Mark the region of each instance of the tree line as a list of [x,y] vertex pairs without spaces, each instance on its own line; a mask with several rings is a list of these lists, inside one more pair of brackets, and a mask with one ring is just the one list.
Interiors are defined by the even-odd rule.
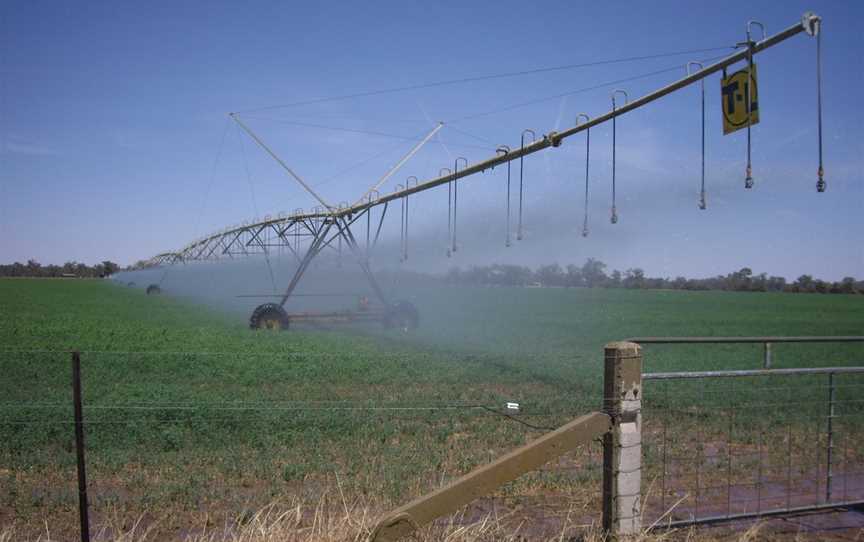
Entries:
[[72,261],[59,265],[43,265],[32,259],[25,264],[18,262],[10,264],[0,264],[0,277],[24,277],[47,278],[74,277],[79,278],[101,278],[109,276],[120,269],[120,265],[107,260],[91,266],[78,262]]
[[765,273],[754,274],[752,269],[746,267],[728,274],[699,279],[682,277],[647,277],[642,268],[632,268],[625,271],[613,270],[607,273],[607,264],[590,257],[582,266],[571,264],[564,267],[556,263],[541,266],[535,269],[518,265],[496,264],[485,266],[474,266],[468,269],[452,268],[444,276],[444,281],[451,284],[499,286],[583,287],[644,289],[705,290],[847,294],[864,293],[864,281],[858,281],[853,277],[846,277],[836,282],[820,280],[806,274],[802,275],[792,282],[781,276],[769,276]]

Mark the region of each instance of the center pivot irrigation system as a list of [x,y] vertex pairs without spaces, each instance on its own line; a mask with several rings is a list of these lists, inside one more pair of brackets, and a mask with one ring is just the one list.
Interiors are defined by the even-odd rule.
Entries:
[[[586,135],[585,193],[585,214],[582,235],[588,236],[588,189],[590,146],[590,128],[612,121],[612,197],[610,222],[618,223],[615,186],[615,124],[618,117],[695,83],[702,84],[702,170],[699,209],[707,209],[705,186],[705,117],[704,78],[721,71],[724,77],[724,98],[732,109],[739,102],[744,102],[743,119],[733,129],[747,129],[747,162],[745,174],[745,188],[753,187],[750,128],[759,120],[755,97],[755,75],[754,55],[803,32],[816,39],[818,149],[817,192],[823,192],[826,187],[823,177],[821,103],[821,17],[806,12],[799,22],[772,36],[766,36],[762,23],[751,21],[746,25],[746,41],[735,46],[738,51],[708,66],[693,61],[686,65],[687,76],[632,101],[624,90],[616,89],[612,94],[612,109],[592,119],[583,113],[578,116],[574,126],[559,132],[550,132],[538,138],[532,130],[523,130],[519,149],[500,146],[493,157],[470,165],[465,158],[456,158],[452,169],[442,168],[438,177],[423,181],[411,176],[392,193],[381,195],[380,188],[444,126],[438,124],[354,203],[343,202],[336,205],[327,202],[234,113],[229,116],[245,132],[320,204],[307,212],[303,210],[229,228],[191,243],[179,251],[159,254],[147,262],[149,267],[258,254],[267,258],[273,249],[295,256],[298,265],[280,301],[259,305],[250,316],[251,328],[286,329],[291,321],[314,320],[343,321],[378,321],[389,327],[414,328],[419,324],[419,312],[409,301],[392,301],[380,287],[371,269],[371,255],[378,242],[389,205],[399,200],[401,213],[400,262],[408,259],[408,198],[446,184],[448,188],[448,257],[457,251],[457,209],[459,180],[503,164],[507,164],[507,228],[505,245],[510,247],[510,162],[520,161],[516,239],[522,239],[523,160],[525,156],[550,148],[559,147],[563,140],[584,131]],[[312,261],[326,249],[335,250],[341,256],[343,243],[352,252],[381,306],[372,308],[364,297],[358,309],[334,313],[287,313],[285,307]],[[726,85],[726,69],[739,62],[746,62],[741,81]],[[761,27],[762,41],[752,41],[750,31],[755,26]],[[354,234],[365,228],[365,244]],[[373,211],[380,209],[378,216],[373,219]]]

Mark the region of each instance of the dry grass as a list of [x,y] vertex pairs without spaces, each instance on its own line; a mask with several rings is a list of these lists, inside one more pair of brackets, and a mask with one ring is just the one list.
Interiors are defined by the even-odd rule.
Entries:
[[[326,495],[316,502],[305,502],[295,499],[285,502],[275,502],[253,513],[245,513],[217,524],[205,512],[199,519],[200,526],[178,539],[188,542],[366,542],[381,512],[360,499],[347,500],[342,495],[332,499]],[[596,525],[581,524],[573,519],[578,517],[578,511],[572,509],[558,532],[539,534],[525,520],[512,513],[501,515],[492,512],[470,522],[465,511],[430,525],[406,541],[414,542],[524,542],[538,540],[552,542],[608,542]],[[764,523],[756,523],[745,531],[715,535],[700,531],[694,528],[642,534],[628,538],[627,542],[667,542],[691,541],[722,542],[735,540],[743,542],[768,542],[780,540],[817,540],[799,533],[795,535],[771,533]],[[108,511],[104,516],[104,522],[93,529],[93,542],[162,542],[157,532],[160,521],[143,515],[130,525],[118,514]],[[59,542],[46,522],[43,532],[34,538],[22,538],[14,525],[0,528],[0,542]]]

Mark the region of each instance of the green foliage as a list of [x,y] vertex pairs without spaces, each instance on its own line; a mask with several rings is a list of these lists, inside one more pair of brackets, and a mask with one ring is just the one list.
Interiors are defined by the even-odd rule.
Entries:
[[[864,306],[858,296],[794,296],[777,293],[689,292],[589,288],[531,288],[413,285],[409,297],[421,310],[421,329],[409,335],[372,327],[347,328],[334,333],[295,328],[283,333],[249,331],[244,314],[221,314],[170,296],[155,296],[104,281],[9,280],[0,280],[0,463],[11,472],[25,472],[74,496],[74,454],[70,427],[69,350],[82,350],[88,464],[94,480],[123,487],[124,500],[136,496],[141,508],[229,499],[238,486],[266,500],[271,494],[329,486],[337,473],[345,490],[399,501],[450,475],[492,459],[540,432],[472,405],[501,408],[507,400],[522,404],[524,420],[542,427],[555,426],[601,405],[602,346],[607,342],[637,335],[860,335]],[[646,347],[645,370],[654,371],[760,367],[761,345]],[[862,345],[791,345],[774,345],[775,367],[858,364]],[[48,501],[26,502],[34,492],[7,480],[0,489],[0,507],[45,507]],[[645,387],[659,409],[679,403],[687,391],[690,404],[698,403],[700,390],[685,387],[666,400],[658,388]],[[534,480],[542,487],[564,483],[548,473]],[[107,490],[94,496],[97,505],[118,497]],[[603,268],[593,264],[577,271],[598,277]],[[825,390],[809,380],[812,395]],[[699,411],[687,421],[710,419]],[[619,280],[639,280],[635,270]],[[758,390],[747,398],[761,401]]]

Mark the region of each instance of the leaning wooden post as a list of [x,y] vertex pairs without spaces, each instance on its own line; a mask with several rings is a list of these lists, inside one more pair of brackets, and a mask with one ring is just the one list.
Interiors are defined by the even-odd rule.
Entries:
[[641,530],[641,437],[642,357],[640,345],[629,342],[613,342],[605,345],[604,392],[604,410],[612,419],[612,430],[603,436],[603,529],[611,536],[638,534]]

